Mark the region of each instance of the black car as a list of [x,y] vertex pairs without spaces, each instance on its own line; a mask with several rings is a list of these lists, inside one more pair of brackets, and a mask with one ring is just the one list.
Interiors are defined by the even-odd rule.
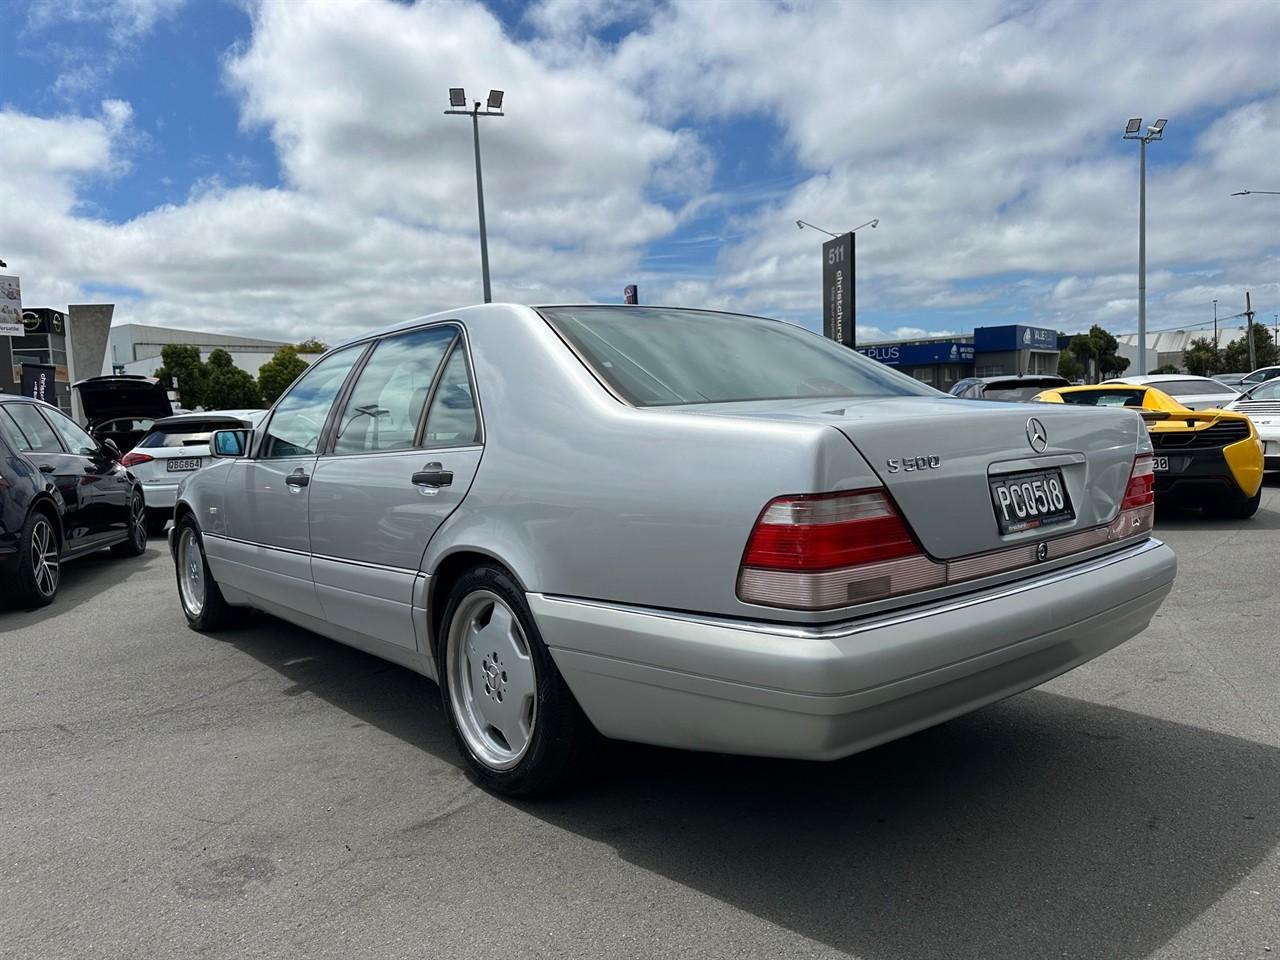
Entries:
[[957,382],[949,391],[952,395],[966,399],[976,399],[992,401],[1028,401],[1042,391],[1070,385],[1070,381],[1055,375],[1029,375],[1007,375],[965,378]]
[[123,453],[129,452],[150,429],[155,420],[170,416],[174,413],[166,388],[156,378],[127,374],[92,377],[75,383],[74,388],[79,394],[90,433],[101,442],[110,438]]
[[0,600],[28,609],[52,603],[58,589],[62,562],[109,547],[115,556],[132,557],[143,554],[147,544],[145,501],[141,485],[119,462],[120,454],[113,441],[98,442],[57,408],[29,398],[0,395]]

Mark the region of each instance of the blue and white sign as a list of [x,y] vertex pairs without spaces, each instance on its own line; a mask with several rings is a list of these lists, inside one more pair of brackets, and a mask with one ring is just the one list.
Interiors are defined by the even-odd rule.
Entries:
[[975,344],[978,352],[1004,352],[1025,349],[1048,351],[1057,351],[1058,333],[1052,329],[1018,325],[1008,325],[993,327],[980,327],[975,330]]
[[974,362],[974,344],[955,341],[939,341],[930,343],[869,345],[856,348],[861,353],[873,359],[892,366],[922,366],[948,363],[969,364]]

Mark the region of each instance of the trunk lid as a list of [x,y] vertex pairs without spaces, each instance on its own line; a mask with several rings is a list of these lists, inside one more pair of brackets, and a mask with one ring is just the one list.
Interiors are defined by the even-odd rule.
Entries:
[[112,419],[130,417],[156,420],[174,414],[165,389],[157,379],[139,375],[95,376],[75,383],[74,388],[78,391],[89,427]]
[[[679,408],[695,414],[829,423],[849,439],[885,485],[925,550],[936,559],[951,559],[1060,535],[1110,522],[1119,511],[1142,429],[1141,419],[1130,410],[960,400],[941,396],[781,401],[695,405]],[[1039,470],[1059,470],[1076,518],[1064,523],[1002,535],[997,523],[990,479]],[[1030,420],[1038,420],[1048,441],[1043,450],[1034,450],[1029,439]]]

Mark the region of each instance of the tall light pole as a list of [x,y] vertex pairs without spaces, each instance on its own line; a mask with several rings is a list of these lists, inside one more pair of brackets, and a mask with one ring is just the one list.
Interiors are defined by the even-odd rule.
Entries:
[[1218,330],[1218,312],[1217,314],[1218,298],[1213,298],[1214,332],[1214,349],[1217,350],[1219,345]]
[[1146,241],[1145,235],[1146,219],[1146,163],[1145,158],[1147,143],[1162,139],[1163,131],[1168,119],[1158,119],[1155,124],[1148,127],[1145,134],[1141,133],[1142,118],[1132,118],[1127,123],[1123,139],[1140,141],[1140,213],[1139,236],[1139,277],[1138,284],[1139,306],[1138,333],[1138,363],[1140,375],[1145,375],[1147,369],[1146,360]]
[[473,121],[473,129],[480,243],[484,303],[492,302],[484,205],[478,120],[479,116],[496,117],[505,116],[501,109],[504,95],[503,90],[490,90],[485,111],[481,113],[481,101],[475,100],[473,109],[466,109],[467,99],[463,88],[449,88],[451,109],[444,111],[445,115],[457,115],[470,116]]

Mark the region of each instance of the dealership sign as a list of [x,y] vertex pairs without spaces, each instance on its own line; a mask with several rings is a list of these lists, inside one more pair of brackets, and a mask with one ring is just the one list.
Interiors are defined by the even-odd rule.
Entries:
[[856,343],[855,322],[853,253],[854,249],[854,234],[850,232],[826,242],[822,245],[823,265],[823,333],[828,338],[852,348]]
[[21,366],[21,391],[24,396],[56,405],[55,384],[56,368],[52,365],[24,363]]
[[12,276],[6,276],[0,275],[0,336],[23,336],[24,332],[22,318],[21,296],[19,278]]
[[861,353],[870,358],[892,366],[921,366],[950,363],[957,364],[971,364],[974,360],[974,344],[965,342],[951,341],[934,342],[911,344],[895,344],[873,345],[856,348]]

